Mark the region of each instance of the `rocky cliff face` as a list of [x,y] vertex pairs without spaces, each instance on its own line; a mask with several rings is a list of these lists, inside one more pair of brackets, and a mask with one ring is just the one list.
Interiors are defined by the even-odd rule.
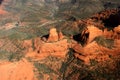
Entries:
[[[59,67],[52,67],[52,69],[56,71],[58,68],[62,71],[61,72],[57,74],[55,74],[56,76],[55,75],[56,80],[58,79],[56,78],[64,79],[68,79],[72,80],[74,78],[77,80],[81,80],[84,78],[89,78],[88,76],[89,71],[90,71],[94,72],[89,74],[93,77],[93,76],[95,77],[90,79],[98,79],[98,77],[102,78],[107,80],[110,76],[107,74],[111,73],[112,75],[112,79],[114,79],[115,75],[117,79],[119,79],[119,75],[117,71],[119,71],[118,67],[120,51],[119,52],[120,46],[119,48],[120,43],[119,32],[119,26],[114,28],[114,29],[112,32],[107,30],[106,29],[102,31],[97,27],[93,25],[88,25],[88,26],[82,30],[83,31],[79,33],[82,35],[76,37],[81,38],[77,40],[75,40],[72,36],[71,38],[66,36],[63,37],[65,38],[59,39],[58,34],[55,27],[50,30],[50,33],[48,39],[47,37],[45,41],[40,38],[38,38],[34,39],[34,45],[33,43],[34,49],[33,49],[31,44],[32,44],[31,40],[29,43],[29,39],[27,42],[24,42],[29,44],[25,45],[25,46],[28,50],[26,54],[26,57],[32,58],[36,60],[46,60],[46,59],[51,57],[55,57],[58,59],[62,59],[64,63],[63,63],[60,68],[60,65],[62,61],[59,62]],[[84,75],[83,74],[81,71],[85,70],[87,71],[83,78],[81,78],[79,77]],[[51,65],[51,66],[55,65],[48,61],[48,63],[43,63],[48,66]],[[105,71],[98,72],[98,74],[99,75],[96,75],[98,70],[103,70],[103,68],[107,70],[107,71],[103,72]],[[86,41],[82,46],[80,39],[82,39]],[[103,77],[100,75],[99,74],[103,74],[108,76],[107,77]],[[74,74],[74,69],[75,71],[77,70],[82,70],[75,73]],[[111,64],[115,64],[115,66],[110,66]],[[57,77],[58,74],[61,75],[65,75]],[[86,37],[86,33],[87,35],[89,32],[89,36]],[[45,75],[43,72],[41,75]],[[53,76],[51,76],[51,80],[52,78],[53,80]],[[113,72],[109,70],[114,70]],[[49,78],[50,78],[50,76],[47,74]],[[44,78],[41,79],[45,79],[45,76]],[[108,60],[109,62],[109,63],[107,62]],[[88,68],[88,70],[85,69]],[[94,74],[95,71],[96,74]],[[84,39],[86,38],[87,40]],[[26,46],[28,45],[29,47]],[[64,71],[61,70],[66,70]],[[71,74],[72,76],[69,75]],[[86,30],[87,27],[87,31]],[[111,57],[112,55],[112,59]],[[43,65],[42,63],[41,65]],[[109,64],[109,68],[108,66]],[[114,73],[115,70],[115,74]],[[31,49],[32,47],[32,50]],[[66,69],[63,69],[64,68]]]

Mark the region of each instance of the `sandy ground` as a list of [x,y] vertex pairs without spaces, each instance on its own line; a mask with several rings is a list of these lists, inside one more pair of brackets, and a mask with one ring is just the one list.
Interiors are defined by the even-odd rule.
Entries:
[[23,59],[18,62],[12,62],[14,63],[10,62],[0,62],[0,80],[36,80],[36,79],[34,75],[33,69],[34,69],[32,64],[25,59]]

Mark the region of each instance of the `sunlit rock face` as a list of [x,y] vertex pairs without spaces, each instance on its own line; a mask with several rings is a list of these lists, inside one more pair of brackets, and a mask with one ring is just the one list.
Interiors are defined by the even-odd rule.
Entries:
[[88,26],[89,35],[89,39],[88,42],[89,42],[93,41],[95,37],[100,36],[102,36],[102,30],[101,30],[94,26]]
[[56,28],[52,28],[51,30],[50,28],[49,35],[48,42],[51,42],[58,41],[58,34]]
[[[57,32],[56,28],[51,28],[49,32],[50,32],[49,35],[48,39],[45,39],[48,41],[45,41],[40,38],[35,38],[32,43],[32,40],[25,40],[23,43],[23,48],[24,46],[27,50],[26,51],[26,57],[35,57],[37,59],[43,59],[47,57],[52,56],[58,57],[65,58],[68,52],[69,46],[68,46],[69,44],[67,40],[68,39],[63,38],[66,37],[61,33],[63,32],[57,33]],[[34,50],[33,48],[34,46]]]

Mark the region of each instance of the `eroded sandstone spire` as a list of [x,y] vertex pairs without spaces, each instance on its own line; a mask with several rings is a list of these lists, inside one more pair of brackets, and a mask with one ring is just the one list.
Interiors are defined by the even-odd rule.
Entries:
[[48,42],[51,42],[58,41],[58,34],[56,28],[51,28],[49,32]]

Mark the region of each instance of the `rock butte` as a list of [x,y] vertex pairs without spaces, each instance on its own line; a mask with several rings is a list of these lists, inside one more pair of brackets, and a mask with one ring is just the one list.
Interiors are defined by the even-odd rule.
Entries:
[[92,25],[87,27],[89,32],[89,38],[88,42],[94,41],[93,40],[94,38],[98,36],[102,36],[102,30],[101,30],[96,27]]
[[67,39],[64,39],[64,37],[62,33],[62,32],[57,33],[56,28],[54,28],[50,29],[50,31],[49,37],[47,41],[47,42],[42,41],[40,38],[38,38],[34,39],[34,45],[33,45],[35,48],[36,49],[32,51],[31,49],[32,45],[29,45],[32,43],[31,40],[29,40],[24,43],[26,48],[28,48],[27,54],[26,57],[36,57],[40,59],[43,59],[47,57],[52,55],[53,56],[64,58],[65,58],[66,55],[68,51],[68,44]]
[[[105,29],[103,30],[105,31],[103,31],[92,25],[88,25],[87,27],[87,31],[83,32],[82,31],[82,35],[87,34],[85,33],[89,33],[88,41],[86,45],[84,46],[82,46],[77,42],[71,38],[71,42],[68,42],[66,38],[65,40],[65,36],[61,33],[63,32],[57,32],[56,28],[54,28],[50,29],[49,37],[48,38],[47,42],[45,42],[39,38],[34,39],[34,44],[35,50],[32,51],[32,50],[27,51],[27,53],[26,57],[32,57],[40,59],[44,59],[49,56],[54,56],[58,57],[65,58],[65,57],[67,54],[69,50],[69,48],[72,48],[75,52],[74,56],[84,61],[86,62],[84,63],[89,63],[90,58],[91,59],[95,59],[98,58],[100,54],[104,54],[103,53],[102,51],[106,51],[107,54],[103,56],[101,56],[101,58],[103,57],[107,57],[102,60],[107,59],[109,52],[113,53],[115,51],[119,49],[119,47],[115,48],[117,49],[110,50],[102,46],[98,45],[99,44],[95,42],[94,39],[99,36],[103,36],[107,39],[108,37],[108,39],[112,39],[114,37],[110,37],[114,34],[109,34],[112,32]],[[114,28],[114,32],[112,33],[115,33],[119,31],[119,26]],[[33,46],[28,44],[31,44],[31,41],[28,41],[27,43],[31,50],[31,46]],[[116,52],[117,55],[120,52]],[[118,43],[118,42],[119,41],[115,42]],[[97,51],[99,52],[96,52]]]

